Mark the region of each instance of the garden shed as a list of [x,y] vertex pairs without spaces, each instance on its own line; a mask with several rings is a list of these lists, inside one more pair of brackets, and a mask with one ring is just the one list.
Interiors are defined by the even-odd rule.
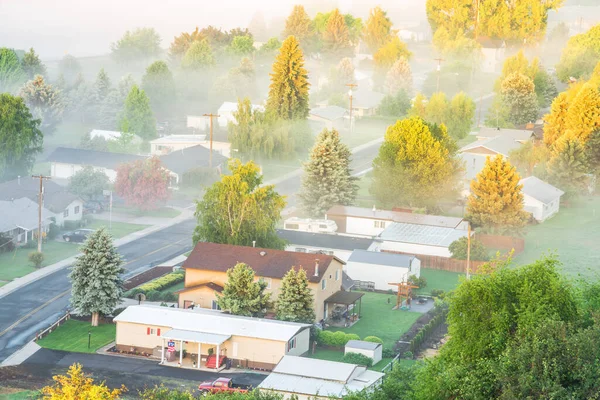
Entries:
[[357,353],[365,355],[373,360],[373,365],[377,364],[382,358],[382,344],[358,340],[351,340],[346,343],[345,349],[345,354],[352,353]]

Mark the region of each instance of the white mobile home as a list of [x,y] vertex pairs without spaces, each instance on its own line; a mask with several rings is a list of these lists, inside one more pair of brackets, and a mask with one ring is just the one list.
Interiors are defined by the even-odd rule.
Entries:
[[414,255],[399,254],[361,250],[354,250],[347,262],[344,268],[349,277],[355,281],[365,281],[374,283],[374,289],[379,290],[386,291],[394,288],[388,283],[406,281],[410,275],[420,276],[421,261]]

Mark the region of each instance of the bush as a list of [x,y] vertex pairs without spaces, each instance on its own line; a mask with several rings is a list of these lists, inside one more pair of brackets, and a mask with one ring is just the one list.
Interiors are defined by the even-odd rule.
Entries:
[[395,350],[387,348],[383,348],[382,353],[382,357],[387,358],[392,358],[396,356]]
[[[449,248],[452,258],[462,260],[467,260],[467,255],[468,241],[467,237],[463,237],[456,240],[450,244]],[[471,244],[470,259],[477,261],[489,261],[490,258],[487,249],[482,242],[474,238],[471,238]]]
[[347,334],[341,331],[335,332],[327,331],[323,330],[318,333],[318,343],[322,345],[333,347],[344,347],[348,341],[353,340],[360,340],[359,336],[355,334]]
[[358,353],[349,352],[344,355],[342,359],[342,362],[346,363],[362,365],[364,366],[371,367],[373,364],[373,360],[369,357],[365,355]]
[[82,226],[81,225],[80,221],[75,221],[67,220],[69,221],[64,221],[63,229],[69,231],[78,229]]
[[175,294],[170,292],[164,292],[166,293],[162,293],[160,297],[160,300],[167,302],[177,302],[178,298],[179,297]]
[[431,292],[431,296],[434,297],[443,298],[444,294],[445,294],[444,290],[438,289],[432,289]]
[[408,283],[411,283],[409,284],[417,286],[422,289],[426,287],[427,285],[427,281],[425,277],[421,277],[417,278],[416,275],[411,275],[410,277],[409,275]]
[[412,352],[410,351],[406,351],[405,353],[404,351],[403,358],[406,359],[413,359],[414,356]]
[[152,290],[146,293],[146,299],[150,301],[156,301],[160,300],[161,294],[158,290]]
[[15,247],[12,238],[11,238],[7,235],[3,233],[0,233],[0,253],[9,252],[13,251]]
[[126,309],[124,308],[117,308],[113,310],[112,315],[114,317],[118,316],[121,313]]
[[368,342],[383,344],[383,340],[375,336],[368,336],[361,340]]
[[47,237],[49,240],[53,240],[54,239],[58,236],[60,232],[60,228],[54,223],[51,223],[48,230]]
[[185,278],[184,271],[177,271],[165,275],[152,281],[139,286],[134,290],[138,290],[137,294],[138,293],[145,293],[147,296],[150,291],[160,291],[172,286],[178,283],[183,282]]
[[32,251],[34,252],[30,252],[28,256],[28,260],[33,264],[35,268],[40,268],[43,262],[44,258],[44,257],[43,253],[36,251]]

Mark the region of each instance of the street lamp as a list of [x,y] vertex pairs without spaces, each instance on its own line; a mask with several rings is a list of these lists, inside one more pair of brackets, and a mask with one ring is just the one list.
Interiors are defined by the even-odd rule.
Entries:
[[349,103],[350,111],[349,109],[350,125],[350,133],[352,133],[353,123],[353,90],[351,90],[359,85],[352,83],[350,83],[345,85],[349,87],[348,95],[349,97]]
[[112,228],[112,210],[113,198],[112,191],[110,190],[103,190],[103,194],[105,197],[109,197],[109,232],[111,232]]
[[91,345],[91,331],[88,331],[88,349],[90,349]]

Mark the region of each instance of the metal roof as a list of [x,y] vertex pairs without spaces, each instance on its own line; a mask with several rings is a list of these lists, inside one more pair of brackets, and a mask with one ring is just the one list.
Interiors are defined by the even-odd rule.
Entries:
[[407,243],[446,247],[459,238],[467,236],[467,230],[410,224],[400,223],[393,223],[381,233],[379,238],[384,241],[402,242]]
[[352,364],[302,357],[285,355],[273,370],[274,373],[278,373],[326,380],[347,383],[359,366]]
[[160,336],[168,339],[188,341],[192,342],[209,344],[214,345],[219,345],[223,343],[231,337],[231,335],[224,335],[193,331],[175,329],[171,329]]
[[388,266],[397,267],[410,268],[412,260],[416,257],[414,255],[396,254],[392,253],[368,251],[366,250],[354,250],[347,262],[355,262]]
[[367,238],[360,238],[334,234],[328,234],[307,232],[279,229],[277,232],[278,236],[287,242],[292,245],[316,247],[322,249],[343,250],[368,249],[374,240]]
[[519,183],[523,185],[522,192],[527,195],[545,204],[549,204],[555,200],[560,199],[561,196],[564,195],[564,191],[561,190],[548,183],[545,182],[534,176],[530,176],[530,177],[522,179]]
[[279,341],[288,341],[300,331],[311,326],[306,324],[248,317],[229,315],[216,310],[200,309],[179,309],[148,305],[134,305],[128,307],[113,320],[117,322],[123,322],[158,326],[169,327],[173,329],[221,335],[231,335]]
[[523,144],[515,139],[508,136],[497,136],[490,138],[476,141],[472,143],[465,146],[459,150],[461,153],[468,152],[481,147],[498,154],[502,154],[503,156],[508,157],[510,152],[519,148]]
[[344,348],[349,349],[354,349],[371,350],[375,350],[382,345],[379,343],[370,342],[366,341],[358,340],[349,340]]

